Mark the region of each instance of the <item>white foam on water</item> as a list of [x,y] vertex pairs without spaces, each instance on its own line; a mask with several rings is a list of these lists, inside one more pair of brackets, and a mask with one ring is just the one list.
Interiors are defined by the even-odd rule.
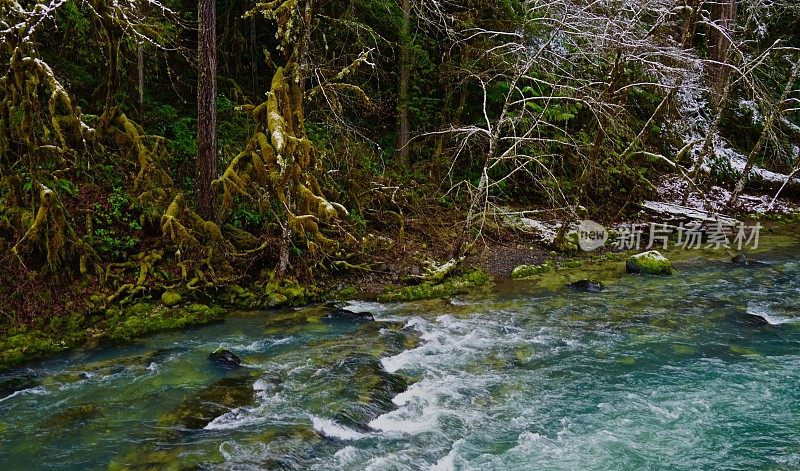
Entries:
[[227,413],[217,417],[204,427],[205,430],[234,430],[263,423],[267,421],[269,417],[259,415],[253,413],[253,409],[247,408],[236,408]]
[[368,312],[374,314],[383,314],[392,310],[392,307],[382,303],[365,301],[354,300],[352,301],[348,301],[342,308],[357,313],[361,313]]
[[405,410],[396,410],[382,415],[372,420],[368,425],[372,428],[387,433],[415,435],[424,432],[436,429],[438,425],[438,412],[431,408],[427,408],[420,413],[417,417]]
[[248,352],[257,353],[266,351],[273,346],[290,344],[294,341],[294,337],[292,336],[277,339],[267,338],[253,341],[247,344],[237,343],[235,341],[220,343],[218,348],[224,348],[234,352]]
[[259,393],[262,393],[270,391],[274,389],[274,384],[267,380],[263,378],[259,378],[254,382],[253,387],[254,390]]
[[269,447],[262,443],[242,444],[232,441],[223,441],[219,447],[219,451],[226,463],[233,464],[237,464],[236,469],[256,470],[260,468],[252,463],[264,462],[273,457]]
[[800,322],[800,318],[786,317],[778,315],[765,303],[748,303],[747,312],[749,314],[759,316],[766,320],[769,324],[774,326],[779,325]]
[[334,456],[336,459],[339,466],[345,466],[351,463],[357,459],[359,454],[358,449],[351,445],[348,445],[334,453]]
[[370,436],[369,434],[361,433],[343,426],[329,419],[316,416],[310,415],[313,427],[316,431],[325,436],[345,440],[359,440]]
[[450,471],[456,469],[456,457],[458,456],[457,449],[463,442],[464,444],[464,439],[457,439],[454,443],[447,455],[444,456],[438,460],[435,464],[430,467],[430,471]]
[[19,396],[30,395],[45,395],[49,393],[44,387],[38,386],[39,387],[30,388],[17,391],[3,398],[0,398],[0,403],[11,399]]

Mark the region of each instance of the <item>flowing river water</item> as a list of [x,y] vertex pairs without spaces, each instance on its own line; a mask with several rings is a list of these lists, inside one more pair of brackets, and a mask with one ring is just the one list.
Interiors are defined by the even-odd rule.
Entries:
[[[800,250],[794,245],[760,255],[766,266],[742,267],[701,256],[676,263],[679,273],[672,277],[621,276],[610,280],[604,293],[592,294],[563,289],[548,290],[532,282],[506,282],[487,292],[447,300],[391,305],[351,302],[348,310],[373,312],[376,322],[330,315],[323,306],[275,313],[233,313],[224,323],[152,336],[126,347],[81,350],[0,375],[0,469],[378,469],[610,469],[800,469]],[[243,357],[244,367],[228,371],[209,365],[208,354],[221,346]]]

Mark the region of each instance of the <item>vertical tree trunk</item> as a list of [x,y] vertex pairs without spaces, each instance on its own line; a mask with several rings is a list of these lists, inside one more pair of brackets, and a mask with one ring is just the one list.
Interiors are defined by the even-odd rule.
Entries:
[[745,166],[741,175],[738,180],[730,199],[728,205],[732,207],[737,203],[739,196],[744,189],[751,172],[755,164],[756,159],[760,156],[764,146],[771,133],[773,128],[781,113],[784,105],[792,89],[794,83],[800,76],[800,60],[794,66],[784,89],[777,103],[773,108],[766,120],[762,131],[756,144],[748,156]]
[[256,31],[255,14],[250,19],[250,47],[251,61],[250,65],[251,77],[251,93],[255,96],[257,89],[257,73],[258,55],[256,43]]
[[712,15],[718,28],[712,30],[710,35],[711,41],[711,59],[718,64],[711,65],[714,89],[718,94],[725,88],[725,84],[730,74],[729,68],[723,65],[728,61],[728,52],[732,44],[731,40],[734,34],[737,15],[737,11],[736,0],[718,0],[714,3]]
[[139,44],[137,48],[137,62],[138,88],[138,103],[140,112],[143,112],[144,88],[144,56],[143,45]]
[[402,10],[403,16],[400,34],[400,69],[398,101],[399,123],[399,128],[397,144],[397,153],[398,163],[400,167],[405,167],[409,162],[410,119],[409,114],[410,82],[411,67],[410,60],[410,44],[411,0],[402,0]]
[[306,89],[305,81],[311,74],[311,60],[310,56],[311,38],[314,5],[313,0],[305,0],[302,20],[303,22],[303,31],[302,40],[299,42],[297,51],[298,61],[300,68],[297,79],[300,86],[300,90],[304,93]]
[[103,117],[110,117],[112,109],[114,105],[114,98],[119,86],[119,73],[118,66],[120,47],[120,39],[114,36],[110,27],[107,31],[109,44],[108,45],[109,60],[106,81],[106,88],[105,107]]
[[681,39],[682,46],[686,49],[691,48],[693,44],[701,8],[701,0],[687,0],[685,4],[689,11],[686,16],[683,28]]
[[211,219],[213,212],[213,195],[211,189],[211,183],[216,176],[216,159],[217,155],[216,76],[217,63],[216,52],[216,33],[215,29],[216,21],[215,0],[198,0],[198,130],[197,145],[198,149],[197,170],[198,209],[201,216],[206,219]]
[[[313,25],[314,0],[305,0],[302,6],[302,33],[300,41],[297,42],[294,52],[294,58],[297,62],[297,68],[294,79],[298,85],[299,91],[299,101],[296,106],[302,107],[302,99],[304,98],[306,87],[306,79],[311,75],[311,60],[310,56],[311,38],[311,32]],[[281,278],[288,267],[289,261],[289,253],[292,236],[292,231],[287,221],[281,224],[281,240],[278,253],[278,263],[275,273],[276,278]],[[295,203],[292,199],[291,194],[287,194],[286,203],[288,209],[293,211]],[[298,117],[300,121],[300,126],[303,126],[302,114]]]

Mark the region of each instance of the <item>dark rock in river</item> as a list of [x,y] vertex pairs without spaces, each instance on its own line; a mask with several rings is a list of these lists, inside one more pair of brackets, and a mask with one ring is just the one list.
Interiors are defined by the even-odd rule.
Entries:
[[373,314],[366,312],[354,312],[349,310],[343,309],[334,309],[324,317],[328,319],[339,320],[357,322],[370,322],[375,321]]
[[573,290],[591,293],[599,293],[604,289],[603,284],[599,282],[595,282],[591,280],[580,280],[566,285]]
[[385,371],[382,367],[379,360],[369,356],[358,356],[345,359],[338,364],[335,373],[339,378],[333,379],[333,383],[347,381],[341,384],[341,393],[350,400],[339,405],[333,416],[334,420],[338,423],[360,432],[370,432],[369,422],[381,415],[397,408],[392,400],[396,395],[406,390],[408,386],[408,380],[403,376]]
[[239,368],[242,362],[240,358],[229,350],[220,348],[209,355],[209,361],[214,365],[221,368],[230,370]]
[[735,256],[731,259],[731,263],[742,266],[765,266],[768,264],[761,262],[749,257],[746,254],[742,253]]
[[763,316],[747,313],[749,312],[741,312],[737,311],[732,313],[727,316],[728,320],[736,324],[752,327],[765,327],[771,325]]
[[747,265],[751,262],[745,254],[738,254],[731,259],[732,264],[743,265]]
[[5,379],[0,379],[0,399],[5,398],[17,392],[37,387],[39,384],[33,376],[28,375],[19,376]]

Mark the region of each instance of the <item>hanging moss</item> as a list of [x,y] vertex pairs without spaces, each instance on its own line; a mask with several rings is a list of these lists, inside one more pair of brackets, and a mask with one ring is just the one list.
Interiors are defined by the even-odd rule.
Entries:
[[318,152],[307,136],[305,131],[300,87],[285,77],[283,69],[279,69],[273,78],[271,89],[266,102],[250,110],[251,117],[256,121],[256,128],[248,145],[230,164],[220,177],[212,185],[215,190],[222,193],[222,206],[223,216],[234,208],[235,197],[240,197],[248,201],[263,213],[272,212],[281,219],[285,229],[283,245],[290,243],[285,239],[286,233],[293,233],[306,243],[306,247],[312,254],[318,251],[328,254],[337,248],[336,242],[322,234],[319,224],[334,224],[338,219],[348,216],[348,211],[344,207],[325,198],[315,177],[321,166]]
[[76,257],[80,259],[80,267],[81,273],[86,273],[89,263],[96,258],[95,252],[76,236],[75,232],[67,219],[63,206],[53,191],[43,185],[40,185],[39,206],[33,223],[22,238],[11,250],[18,255],[34,252],[44,255],[46,259],[45,268],[49,273],[59,273],[68,261]]

